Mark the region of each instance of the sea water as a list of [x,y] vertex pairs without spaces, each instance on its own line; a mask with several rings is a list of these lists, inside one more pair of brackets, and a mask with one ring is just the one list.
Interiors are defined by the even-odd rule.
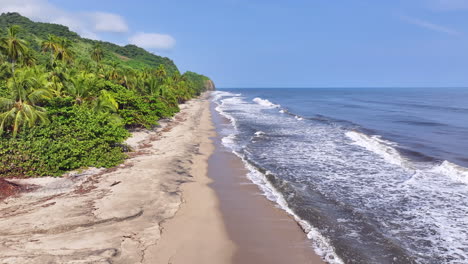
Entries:
[[341,89],[226,89],[214,92],[213,99],[217,111],[231,121],[222,131],[223,143],[244,161],[249,171],[249,179],[258,185],[267,197],[292,215],[304,229],[317,253],[330,263],[468,263],[468,89],[452,88],[425,89],[421,88],[345,88]]

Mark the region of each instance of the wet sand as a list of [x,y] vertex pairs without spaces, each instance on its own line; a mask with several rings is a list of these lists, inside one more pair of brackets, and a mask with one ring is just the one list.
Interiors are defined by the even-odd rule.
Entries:
[[193,164],[191,174],[194,178],[181,186],[182,203],[175,216],[162,224],[162,235],[160,241],[147,251],[146,255],[151,259],[152,263],[184,264],[188,263],[199,264],[213,264],[230,263],[236,247],[227,234],[219,207],[219,201],[213,189],[208,186],[213,180],[207,176],[208,160],[215,149],[210,138],[215,135],[209,109],[210,101],[205,101],[203,110],[199,114],[199,120],[194,132],[198,135],[198,152],[190,162]]
[[[232,260],[233,263],[251,264],[298,263],[325,263],[315,253],[311,245],[311,241],[307,239],[306,235],[293,218],[262,195],[261,190],[246,177],[247,172],[242,161],[229,150],[222,145],[219,134],[213,138],[215,149],[209,160],[208,175],[214,180],[211,185],[216,192],[220,202],[220,208],[229,237],[233,240],[237,248]],[[223,122],[228,121],[215,111],[212,104],[211,109],[213,122],[218,131]]]

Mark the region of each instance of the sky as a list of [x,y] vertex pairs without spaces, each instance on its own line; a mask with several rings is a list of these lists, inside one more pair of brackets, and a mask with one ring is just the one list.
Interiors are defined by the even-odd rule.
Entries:
[[0,0],[0,12],[16,11],[36,21],[65,24],[84,37],[109,41],[122,45],[136,44],[156,54],[172,58],[182,72],[189,70],[204,74],[213,79],[217,87],[235,88],[276,87],[468,87],[468,0],[257,0],[128,0]]

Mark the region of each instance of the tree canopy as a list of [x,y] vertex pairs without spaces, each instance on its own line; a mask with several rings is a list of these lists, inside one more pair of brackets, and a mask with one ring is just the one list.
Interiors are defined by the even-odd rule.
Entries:
[[113,166],[121,162],[125,157],[123,142],[129,134],[127,129],[139,127],[150,128],[157,125],[159,119],[173,116],[179,109],[178,105],[198,95],[206,89],[206,82],[210,78],[191,72],[181,74],[170,59],[157,56],[133,45],[122,47],[114,44],[84,39],[60,25],[33,22],[17,13],[0,14],[0,25],[2,29],[0,36],[0,176],[28,176],[59,175],[66,171],[89,166]]

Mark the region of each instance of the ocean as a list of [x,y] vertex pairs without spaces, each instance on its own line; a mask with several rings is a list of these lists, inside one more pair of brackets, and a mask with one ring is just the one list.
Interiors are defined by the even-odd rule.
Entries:
[[229,120],[222,128],[223,144],[241,158],[249,170],[248,178],[260,187],[265,196],[292,215],[304,229],[316,252],[330,263],[435,263],[468,263],[468,89],[454,88],[341,88],[315,89],[222,89],[213,93],[213,101],[218,112]]

